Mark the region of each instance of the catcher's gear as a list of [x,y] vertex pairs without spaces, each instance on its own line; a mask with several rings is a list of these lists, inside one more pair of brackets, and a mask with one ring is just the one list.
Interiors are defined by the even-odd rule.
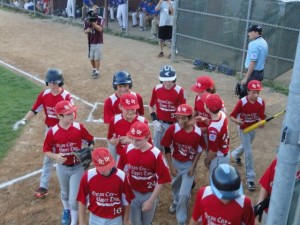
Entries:
[[25,125],[26,124],[26,120],[24,119],[17,121],[13,126],[13,130],[16,131],[18,130],[21,125]]
[[54,83],[59,84],[59,88],[60,87],[64,85],[64,80],[62,71],[58,69],[54,68],[51,68],[53,69],[49,69],[46,73],[46,75],[45,82],[48,87],[49,82],[50,83]]
[[172,66],[168,65],[165,65],[161,68],[159,76],[159,80],[162,82],[167,81],[173,81],[174,84],[176,81],[176,72],[174,68]]
[[242,84],[239,82],[237,82],[235,88],[235,94],[241,98],[247,95],[247,90],[246,86]]
[[208,65],[208,63],[200,60],[201,59],[196,58],[193,63],[195,67],[193,68],[198,70],[207,69]]
[[239,174],[236,168],[230,165],[226,164],[221,164],[214,169],[210,178],[210,185],[213,193],[220,199],[231,200],[235,199],[239,197],[243,194],[243,192],[240,175]]
[[114,89],[117,90],[117,85],[125,84],[129,84],[129,88],[131,89],[133,85],[132,78],[131,80],[131,76],[128,72],[124,71],[119,71],[115,73],[113,77],[113,81],[112,84]]
[[82,164],[84,168],[84,170],[88,169],[89,166],[92,160],[91,153],[93,149],[91,147],[87,147],[85,148],[84,148],[78,151],[73,152],[73,153],[76,157]]
[[262,201],[256,205],[255,204],[254,208],[255,218],[257,215],[260,223],[261,221],[264,209],[270,208],[269,207],[270,197],[268,197]]
[[157,121],[159,120],[155,120],[151,123],[153,123],[154,130],[158,132],[162,132],[163,131],[163,127],[161,123],[162,122]]
[[229,76],[233,76],[235,75],[235,71],[232,69],[226,66],[222,65],[221,65],[219,66],[218,67],[218,72],[222,73]]

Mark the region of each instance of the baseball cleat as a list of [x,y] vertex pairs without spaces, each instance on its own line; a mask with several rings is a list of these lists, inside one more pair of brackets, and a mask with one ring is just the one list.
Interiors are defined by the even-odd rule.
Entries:
[[158,56],[160,58],[164,56],[164,53],[162,52],[160,52]]
[[34,196],[37,198],[42,198],[48,195],[48,190],[42,187],[39,188],[35,191]]
[[242,166],[241,158],[236,158],[235,160],[235,164],[238,166]]
[[71,217],[70,210],[68,209],[66,210],[64,210],[62,214],[61,225],[70,225],[71,223]]
[[172,214],[173,214],[177,211],[176,210],[177,205],[173,203],[172,204],[169,208],[169,212]]
[[248,189],[248,190],[253,191],[255,190],[255,186],[254,182],[250,181],[248,181],[247,180],[246,185]]

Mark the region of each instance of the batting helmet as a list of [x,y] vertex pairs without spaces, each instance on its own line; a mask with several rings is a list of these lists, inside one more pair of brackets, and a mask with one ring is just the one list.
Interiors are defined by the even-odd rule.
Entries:
[[124,71],[119,71],[115,73],[113,77],[113,81],[112,84],[114,89],[117,90],[117,85],[125,84],[129,84],[129,88],[131,89],[133,85],[132,78],[131,80],[131,76],[128,72]]
[[213,171],[210,178],[210,185],[213,193],[220,199],[230,200],[235,199],[239,197],[243,194],[243,192],[240,175],[239,174],[236,168],[230,165],[226,164],[219,164]]
[[53,69],[48,69],[47,73],[46,71],[46,75],[45,82],[48,87],[49,82],[50,83],[54,83],[59,84],[59,88],[60,87],[64,85],[64,80],[62,71],[58,69],[52,68]]
[[173,81],[175,84],[176,80],[176,72],[174,68],[172,66],[168,65],[164,65],[161,69],[160,71],[159,78],[159,79],[161,82],[166,81]]

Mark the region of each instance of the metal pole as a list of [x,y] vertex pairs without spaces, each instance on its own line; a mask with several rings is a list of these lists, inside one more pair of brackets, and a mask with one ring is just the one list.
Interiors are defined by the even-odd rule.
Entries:
[[172,35],[171,52],[171,62],[174,62],[176,55],[175,56],[176,50],[176,41],[177,25],[178,9],[179,4],[179,0],[175,0],[174,3],[175,1],[175,11],[173,13],[173,20],[172,31]]
[[244,36],[244,38],[243,51],[241,64],[241,68],[240,72],[241,70],[240,79],[244,78],[243,77],[243,72],[245,57],[246,52],[247,38],[248,34],[247,30],[249,26],[249,21],[251,16],[252,2],[254,1],[250,0],[249,1],[247,16],[246,23],[246,28]]
[[105,0],[104,3],[104,11],[105,19],[104,17],[105,23],[106,28],[108,28],[108,7],[107,0]]
[[289,88],[289,94],[286,109],[285,119],[284,119],[279,150],[277,157],[278,163],[277,161],[276,170],[272,192],[271,196],[270,205],[268,216],[267,225],[286,225],[290,209],[293,191],[294,190],[296,174],[298,167],[300,152],[299,138],[300,130],[300,119],[299,115],[300,103],[300,33],[299,33],[296,53],[293,70],[291,81]]

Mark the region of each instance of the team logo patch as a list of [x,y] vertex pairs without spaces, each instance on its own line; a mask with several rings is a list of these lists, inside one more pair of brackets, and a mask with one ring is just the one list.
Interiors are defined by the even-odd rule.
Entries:
[[135,104],[134,105],[136,104],[134,99],[126,99],[125,102],[127,105]]
[[257,59],[257,53],[252,53],[250,58],[253,59]]
[[217,135],[213,133],[214,134],[209,134],[209,141],[215,141],[217,137]]

